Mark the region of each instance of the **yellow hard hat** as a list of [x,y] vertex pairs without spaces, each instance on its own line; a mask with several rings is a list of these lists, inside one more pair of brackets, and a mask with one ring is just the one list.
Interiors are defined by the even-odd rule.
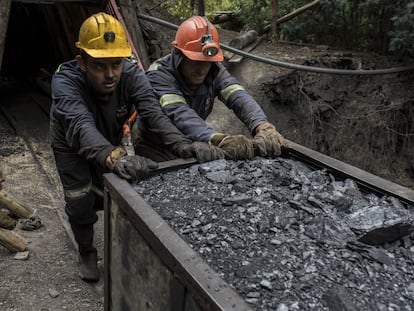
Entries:
[[86,19],[81,26],[79,34],[79,40],[76,44],[76,47],[85,51],[89,55],[94,58],[130,57],[132,53],[131,48],[127,40],[126,33],[120,22],[112,16],[102,12],[93,15]]

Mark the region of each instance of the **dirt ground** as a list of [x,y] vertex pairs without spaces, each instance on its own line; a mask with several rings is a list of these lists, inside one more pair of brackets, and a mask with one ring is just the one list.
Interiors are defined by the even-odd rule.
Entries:
[[[22,230],[21,226],[24,220],[20,219],[13,232],[24,238],[27,242],[28,259],[24,260],[17,260],[14,253],[0,245],[0,310],[10,311],[53,310],[103,310],[103,280],[96,284],[88,284],[79,279],[77,265],[77,252],[72,237],[69,232],[63,208],[64,204],[59,181],[57,177],[48,137],[48,122],[46,114],[39,107],[38,103],[44,103],[47,98],[38,92],[25,90],[19,94],[14,89],[9,96],[2,96],[0,120],[0,164],[6,180],[3,186],[3,191],[12,196],[23,204],[34,208],[42,223],[42,227],[32,231]],[[101,233],[103,225],[100,221],[97,226],[97,240],[102,259],[103,246]],[[8,119],[12,122],[18,133],[15,133]]]
[[[393,74],[379,75],[336,75],[295,70],[261,63],[251,59],[245,59],[239,64],[229,66],[229,70],[233,73],[260,104],[269,118],[286,138],[384,178],[405,186],[413,187],[414,172],[412,162],[414,151],[413,137],[414,131],[413,121],[414,117],[412,105],[414,98],[414,71],[407,71]],[[255,54],[284,62],[314,67],[338,69],[380,69],[397,68],[412,65],[412,59],[401,60],[377,55],[346,51],[338,51],[325,46],[305,46],[265,41],[254,50]]]
[[[413,186],[414,169],[412,165],[413,145],[410,140],[412,135],[412,110],[414,83],[413,74],[409,72],[393,75],[373,77],[347,77],[297,72],[284,68],[262,64],[245,58],[241,63],[230,68],[260,104],[285,137],[404,185]],[[88,284],[78,278],[76,247],[71,236],[63,210],[64,203],[49,144],[47,119],[43,103],[48,100],[40,93],[31,89],[13,89],[1,94],[0,135],[0,164],[6,178],[4,191],[35,208],[43,223],[42,227],[34,231],[24,231],[18,226],[14,231],[28,240],[29,257],[25,260],[16,260],[14,254],[0,246],[0,310],[71,310],[86,311],[103,310],[103,278],[96,284]],[[381,58],[377,56],[330,50],[325,47],[308,47],[263,41],[253,52],[284,61],[318,66],[339,65],[337,60],[353,59],[365,66],[385,68],[408,65],[409,60],[401,61]],[[218,102],[209,122],[220,130],[228,132],[246,132],[242,124]],[[99,263],[103,267],[103,224],[101,215],[96,228],[96,237],[101,259]],[[221,32],[223,42],[228,42],[235,33]],[[5,119],[4,111],[13,120],[12,125]],[[17,130],[17,135],[13,130],[13,125]]]

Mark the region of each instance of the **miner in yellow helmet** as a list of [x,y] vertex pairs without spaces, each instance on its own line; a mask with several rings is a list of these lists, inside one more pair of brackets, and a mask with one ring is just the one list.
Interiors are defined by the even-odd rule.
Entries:
[[119,21],[110,15],[104,13],[100,13],[94,15],[86,20],[85,20],[80,29],[79,36],[79,41],[75,43],[77,47],[85,52],[90,56],[94,58],[127,57],[131,57],[132,53],[131,48],[127,40],[126,33],[123,27]]
[[[172,52],[153,63],[147,72],[148,77],[163,109],[180,131],[193,141],[205,142],[219,147],[224,151],[226,159],[237,160],[251,159],[256,155],[267,157],[275,157],[281,155],[281,148],[285,143],[283,137],[269,121],[259,104],[252,98],[244,88],[226,69],[221,62],[223,61],[223,54],[219,44],[219,35],[216,29],[205,16],[193,16],[181,23],[172,42],[173,48]],[[218,132],[204,121],[212,111],[215,98],[221,100],[244,124],[251,134],[252,138],[239,134],[231,134]]]
[[128,42],[125,30],[119,21],[107,13],[97,13],[86,19],[81,26],[78,41],[75,46],[79,48],[79,55],[73,60],[61,64],[52,78],[52,104],[50,112],[50,126],[51,142],[58,171],[64,191],[65,208],[79,251],[79,273],[81,278],[87,281],[98,281],[100,277],[97,261],[97,251],[93,243],[94,233],[93,226],[98,218],[95,210],[103,209],[103,194],[102,173],[112,172],[129,181],[137,181],[147,176],[150,169],[158,166],[156,162],[142,156],[128,154],[121,145],[124,123],[135,109],[150,133],[158,138],[153,144],[160,144],[176,157],[188,158],[194,156],[201,162],[217,159],[218,151],[207,144],[194,144],[179,131],[162,111],[143,70],[127,59],[131,54],[131,48]]

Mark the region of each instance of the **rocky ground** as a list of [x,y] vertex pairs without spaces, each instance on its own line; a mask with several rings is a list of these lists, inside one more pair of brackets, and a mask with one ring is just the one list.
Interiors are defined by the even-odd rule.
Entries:
[[193,249],[211,266],[256,310],[414,310],[414,239],[413,228],[414,213],[413,206],[405,207],[396,198],[361,192],[353,179],[337,180],[324,170],[313,171],[297,161],[282,158],[274,160],[256,158],[252,162],[220,160],[160,175],[138,183],[134,188]]
[[[60,185],[57,177],[48,137],[48,119],[33,99],[41,101],[43,97],[37,92],[28,92],[24,91],[19,94],[13,93],[9,96],[3,96],[1,103],[2,114],[0,114],[0,166],[6,180],[3,185],[3,191],[12,196],[23,204],[36,210],[35,215],[41,220],[41,228],[29,231],[21,228],[26,219],[18,219],[18,224],[12,232],[19,235],[28,242],[23,259],[18,259],[22,253],[12,252],[0,245],[0,310],[9,311],[32,311],[78,310],[82,311],[103,310],[103,280],[96,284],[88,284],[79,279],[77,265],[77,250],[70,233],[63,209],[64,204]],[[98,234],[102,231],[102,222],[97,227],[98,232],[97,239],[100,252],[103,253],[102,237]],[[4,111],[9,118],[5,118]]]

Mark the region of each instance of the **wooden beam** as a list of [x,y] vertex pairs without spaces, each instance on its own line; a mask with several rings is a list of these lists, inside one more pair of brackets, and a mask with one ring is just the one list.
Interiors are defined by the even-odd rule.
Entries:
[[[278,19],[277,19],[276,23],[277,25],[288,21],[310,9],[314,7],[320,3],[320,0],[316,0],[303,6],[293,11]],[[271,25],[269,25],[265,27],[264,32],[269,32],[267,31],[271,30]]]
[[278,19],[277,22],[279,24],[287,21],[301,14],[317,5],[319,5],[320,1],[321,0],[316,0],[303,6]]
[[6,248],[12,252],[20,252],[25,250],[27,246],[27,242],[23,237],[16,233],[10,230],[0,228],[0,245],[2,245]]
[[141,63],[144,69],[148,69],[150,63],[147,48],[145,44],[143,33],[140,26],[138,18],[135,10],[139,8],[130,0],[119,0],[120,13],[121,13],[125,23],[125,25],[131,37],[132,43],[136,49]]
[[4,50],[7,32],[11,6],[11,0],[2,0],[2,5],[0,5],[0,70],[2,66],[2,61]]
[[20,218],[24,218],[28,219],[32,217],[35,213],[34,209],[28,205],[24,204],[9,194],[8,195],[5,191],[1,190],[0,193],[0,208],[4,208],[9,210],[12,214]]

